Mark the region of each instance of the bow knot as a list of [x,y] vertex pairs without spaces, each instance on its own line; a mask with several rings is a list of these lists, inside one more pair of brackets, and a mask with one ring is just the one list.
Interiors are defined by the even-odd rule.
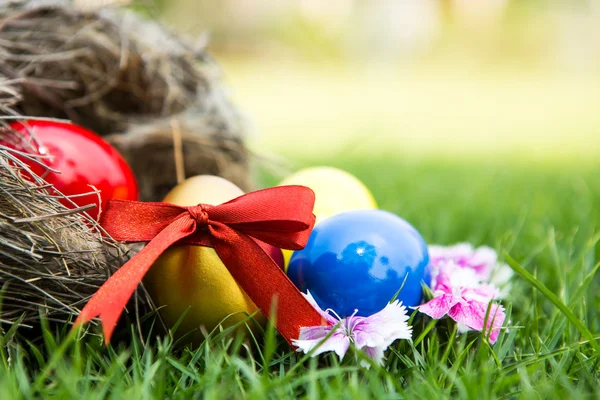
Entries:
[[314,193],[310,189],[300,186],[282,186],[246,194],[220,205],[201,204],[190,207],[182,207],[165,203],[147,203],[117,200],[109,201],[100,221],[101,226],[116,240],[131,242],[149,242],[144,248],[124,265],[101,286],[82,310],[75,325],[100,317],[103,326],[105,341],[108,342],[123,310],[146,273],[162,253],[175,243],[209,246],[213,248],[236,281],[265,315],[270,315],[273,302],[277,302],[275,325],[289,344],[299,337],[301,327],[319,325],[323,322],[322,317],[298,290],[283,271],[261,247],[266,243],[276,247],[296,250],[305,246],[315,221],[313,213]]
[[200,204],[196,206],[187,207],[188,212],[192,218],[196,221],[197,229],[199,228],[208,226],[210,222],[209,217],[208,210],[210,209],[210,205],[206,204]]

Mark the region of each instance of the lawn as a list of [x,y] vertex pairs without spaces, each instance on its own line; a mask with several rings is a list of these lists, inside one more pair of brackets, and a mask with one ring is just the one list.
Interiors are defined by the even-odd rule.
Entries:
[[[504,304],[511,313],[507,331],[492,348],[477,335],[453,336],[451,324],[443,320],[432,327],[427,319],[416,316],[414,342],[399,342],[388,351],[385,367],[365,370],[350,356],[341,363],[332,355],[308,360],[292,352],[282,340],[270,331],[249,351],[235,335],[224,331],[198,348],[180,348],[165,338],[144,347],[135,336],[114,347],[103,348],[98,337],[92,336],[73,345],[64,342],[65,332],[47,332],[43,343],[32,344],[9,333],[4,334],[0,371],[0,398],[5,399],[46,395],[61,398],[193,398],[202,395],[208,398],[274,398],[304,396],[308,398],[424,398],[457,397],[482,399],[504,397],[543,398],[597,398],[600,394],[600,355],[557,306],[530,282],[516,274],[512,292]],[[539,285],[547,287],[596,337],[600,336],[600,281],[592,275],[600,256],[599,225],[600,182],[597,167],[547,164],[517,165],[478,162],[446,163],[431,159],[383,160],[340,158],[327,161],[352,172],[369,184],[381,207],[397,213],[415,225],[429,243],[451,244],[462,241],[491,245],[502,253],[506,252],[534,276]],[[303,159],[302,163],[313,164],[316,160]],[[425,327],[431,330],[422,336]]]
[[[231,85],[240,89],[237,98],[264,136],[251,138],[255,150],[270,157],[257,174],[263,187],[277,183],[281,160],[271,157],[276,153],[289,161],[289,168],[326,163],[349,170],[369,186],[381,208],[396,213],[416,226],[428,243],[451,244],[464,241],[494,247],[504,261],[515,259],[512,293],[504,300],[509,322],[495,345],[491,346],[477,334],[455,336],[455,326],[445,319],[435,323],[421,315],[415,315],[413,342],[399,341],[388,350],[385,365],[366,370],[351,356],[341,362],[332,354],[313,359],[294,353],[269,326],[263,337],[243,338],[229,331],[216,333],[198,348],[182,347],[167,338],[153,339],[143,346],[134,327],[121,333],[111,347],[104,348],[98,335],[73,342],[64,329],[52,328],[36,343],[11,331],[2,334],[0,361],[0,399],[44,397],[69,398],[294,398],[467,398],[480,400],[498,398],[600,398],[600,279],[594,274],[600,259],[600,168],[593,158],[600,140],[595,133],[600,95],[587,92],[583,81],[545,80],[546,91],[530,83],[505,115],[493,113],[495,102],[466,94],[464,107],[472,107],[476,124],[459,120],[470,114],[449,99],[450,110],[429,106],[426,93],[435,94],[435,84],[425,85],[425,95],[414,85],[406,91],[418,97],[408,109],[382,110],[374,104],[363,114],[365,101],[351,98],[351,88],[335,97],[330,91],[343,88],[352,81],[330,81],[325,71],[318,84],[299,84],[290,89],[288,105],[275,95],[282,90],[277,80],[266,88],[254,79],[267,72],[249,68],[243,75],[235,64],[227,68]],[[478,83],[489,86],[481,93],[497,93],[500,104],[511,104],[510,97],[521,90],[486,78]],[[535,99],[544,99],[544,110],[529,116],[525,106]],[[374,100],[384,91],[384,80],[371,88]],[[444,135],[444,124],[453,131],[465,128],[461,135]],[[339,97],[345,106],[322,109]],[[569,106],[568,96],[579,99],[581,107]],[[565,91],[565,97],[555,98],[543,94]],[[546,137],[541,150],[525,155]],[[430,107],[435,118],[419,115]],[[323,132],[339,132],[326,141]],[[357,83],[361,88],[371,87],[368,80]],[[482,133],[482,126],[491,129],[490,137]],[[307,109],[290,109],[304,103]],[[590,345],[588,332],[597,340]],[[471,82],[470,90],[481,86]],[[502,139],[503,131],[513,133]],[[404,147],[406,137],[414,138]],[[545,114],[551,122],[539,119]]]

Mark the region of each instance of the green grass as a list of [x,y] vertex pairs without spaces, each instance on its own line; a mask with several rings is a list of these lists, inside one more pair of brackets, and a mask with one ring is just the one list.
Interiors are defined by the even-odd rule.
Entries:
[[[428,319],[416,315],[414,342],[399,341],[390,348],[384,368],[363,369],[351,355],[341,363],[332,355],[310,359],[294,353],[270,328],[263,338],[244,339],[228,331],[217,334],[198,348],[182,347],[168,339],[154,339],[144,347],[132,326],[111,347],[103,348],[100,337],[89,335],[82,340],[65,342],[66,331],[50,327],[41,342],[29,343],[19,334],[4,332],[0,349],[0,399],[43,397],[70,398],[258,398],[411,398],[422,399],[449,398],[489,399],[498,398],[600,398],[600,352],[591,345],[587,336],[600,337],[600,277],[595,273],[600,257],[600,169],[594,163],[479,161],[445,161],[440,159],[396,156],[378,159],[350,157],[327,159],[327,163],[347,169],[369,185],[382,208],[399,214],[417,227],[429,243],[451,244],[462,241],[490,245],[515,260],[514,288],[504,303],[509,314],[508,329],[493,347],[476,334],[454,336],[454,325],[443,319],[433,326]],[[324,163],[323,159],[296,159],[296,166]],[[278,178],[263,175],[265,186],[276,182]]]

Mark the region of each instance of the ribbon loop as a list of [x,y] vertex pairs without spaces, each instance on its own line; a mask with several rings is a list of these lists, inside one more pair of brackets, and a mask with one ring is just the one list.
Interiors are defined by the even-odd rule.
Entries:
[[149,203],[118,201],[110,200],[100,222],[106,231],[116,239],[132,242],[149,242],[145,248],[124,265],[100,287],[83,309],[75,323],[75,327],[98,316],[103,324],[105,339],[108,343],[119,318],[131,296],[145,274],[160,255],[174,243],[185,243],[195,245],[209,245],[213,247],[236,281],[266,316],[270,316],[272,301],[277,301],[278,306],[275,324],[282,335],[290,344],[299,337],[300,327],[320,325],[327,323],[299,291],[280,268],[261,247],[256,239],[280,248],[299,249],[306,245],[315,220],[312,210],[314,205],[314,193],[308,188],[300,186],[283,186],[245,194],[229,202],[216,206],[201,204],[191,207],[181,207],[164,203]]

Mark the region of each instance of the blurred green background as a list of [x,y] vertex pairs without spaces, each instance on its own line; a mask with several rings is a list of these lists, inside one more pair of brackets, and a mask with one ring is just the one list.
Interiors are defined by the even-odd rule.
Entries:
[[206,41],[222,68],[233,98],[252,127],[249,143],[258,152],[315,159],[342,156],[433,156],[453,159],[467,157],[531,160],[593,162],[600,147],[600,1],[476,0],[303,0],[257,1],[159,0],[151,2],[154,12],[180,32],[201,42]]

